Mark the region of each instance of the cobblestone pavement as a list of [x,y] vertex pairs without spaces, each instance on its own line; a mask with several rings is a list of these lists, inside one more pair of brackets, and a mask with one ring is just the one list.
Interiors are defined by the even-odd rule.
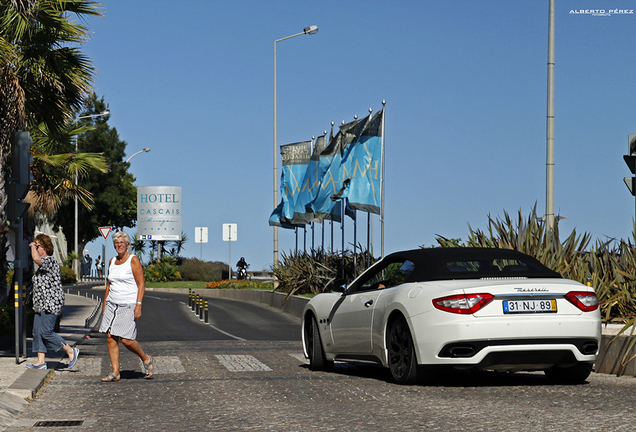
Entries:
[[[98,380],[110,371],[105,338],[95,333],[81,345],[82,355],[75,370],[57,370],[55,378],[42,389],[37,397],[22,413],[20,419],[6,431],[176,431],[199,430],[238,431],[380,431],[459,430],[484,431],[501,430],[524,431],[595,431],[636,430],[636,378],[593,374],[586,385],[570,386],[550,385],[542,374],[480,374],[442,375],[420,385],[402,386],[392,384],[383,370],[337,364],[334,372],[313,372],[307,369],[300,342],[257,342],[235,341],[183,342],[141,342],[144,349],[156,359],[155,380],[144,380],[138,359],[123,348],[121,352],[122,380],[117,383],[102,383]],[[37,421],[82,421],[80,426],[32,428]]]

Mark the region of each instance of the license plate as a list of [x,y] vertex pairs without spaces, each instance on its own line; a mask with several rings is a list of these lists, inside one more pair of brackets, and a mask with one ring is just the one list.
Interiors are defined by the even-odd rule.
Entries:
[[522,313],[553,313],[557,312],[557,305],[555,299],[548,299],[544,300],[507,300],[503,301],[503,310],[505,314]]

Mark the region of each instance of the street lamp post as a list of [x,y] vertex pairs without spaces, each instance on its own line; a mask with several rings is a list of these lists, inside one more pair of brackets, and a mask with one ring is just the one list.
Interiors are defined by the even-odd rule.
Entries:
[[150,150],[150,148],[145,148],[135,153],[129,157],[126,161],[126,163],[130,162],[131,159],[135,156],[141,153],[145,152],[149,152]]
[[[277,163],[278,154],[277,137],[277,80],[276,57],[276,44],[281,41],[305,34],[312,35],[318,32],[318,27],[313,25],[308,27],[304,28],[303,32],[279,39],[274,41],[274,144],[273,148],[274,152],[273,154],[274,158],[273,169],[273,184],[274,188],[273,192],[274,200],[274,210],[278,204],[277,182],[278,184]],[[278,227],[274,225],[274,242],[273,247],[274,265],[278,264],[279,259],[278,248]]]
[[[79,269],[79,263],[81,258],[78,249],[78,199],[76,195],[74,210],[75,216],[74,239],[74,250],[78,258],[78,259],[74,261],[74,269],[79,279],[80,274]],[[84,116],[80,116],[75,119],[75,123],[81,119],[100,117],[108,119],[111,113],[107,110],[106,110],[98,114],[88,115]],[[75,154],[79,153],[78,152],[78,140],[75,136]],[[78,186],[78,171],[76,168],[75,179],[75,185]]]

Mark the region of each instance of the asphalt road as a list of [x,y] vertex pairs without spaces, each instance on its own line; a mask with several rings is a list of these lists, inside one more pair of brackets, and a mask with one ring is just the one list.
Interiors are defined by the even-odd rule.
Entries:
[[[82,352],[75,370],[60,370],[22,414],[21,420],[7,431],[45,430],[58,431],[179,431],[202,430],[237,431],[388,431],[450,431],[547,431],[636,430],[636,379],[593,374],[586,384],[573,386],[551,385],[542,373],[494,374],[433,374],[422,385],[402,386],[392,384],[386,371],[376,368],[361,368],[337,363],[334,372],[311,372],[302,356],[298,320],[264,306],[228,300],[210,299],[212,325],[202,324],[187,308],[187,300],[152,292],[145,299],[139,339],[145,350],[156,358],[156,377],[152,380],[143,380],[139,361],[125,349],[121,351],[122,377],[121,382],[104,384],[98,381],[110,371],[104,335],[95,333],[80,345]],[[33,427],[37,421],[81,421],[81,426]]]

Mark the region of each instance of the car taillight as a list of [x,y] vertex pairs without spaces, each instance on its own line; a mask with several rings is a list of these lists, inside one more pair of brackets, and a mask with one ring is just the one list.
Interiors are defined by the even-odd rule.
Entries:
[[433,305],[438,309],[448,312],[460,314],[470,314],[474,313],[489,303],[494,297],[493,295],[486,293],[480,294],[463,294],[444,297],[433,300]]
[[565,298],[573,304],[580,309],[585,312],[593,311],[597,309],[599,305],[598,298],[594,292],[584,292],[574,291],[566,294]]

